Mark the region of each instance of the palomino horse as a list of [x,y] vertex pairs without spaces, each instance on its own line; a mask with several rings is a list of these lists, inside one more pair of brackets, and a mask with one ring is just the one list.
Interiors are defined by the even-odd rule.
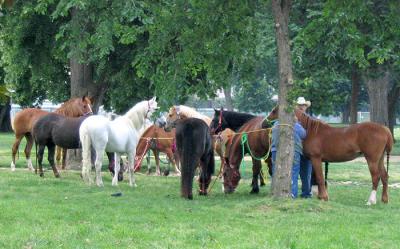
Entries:
[[113,187],[118,184],[117,176],[120,169],[120,165],[119,161],[122,153],[127,153],[128,157],[128,163],[129,185],[134,186],[136,185],[134,180],[133,171],[134,156],[136,152],[136,148],[141,134],[141,130],[145,125],[146,121],[157,108],[157,103],[155,97],[147,101],[142,101],[138,103],[128,111],[125,115],[118,117],[112,121],[102,116],[96,115],[91,116],[84,120],[79,129],[80,140],[82,144],[82,157],[83,159],[82,174],[84,181],[90,184],[91,180],[90,174],[91,170],[91,145],[96,152],[96,158],[95,162],[96,172],[96,185],[103,186],[101,171],[102,161],[104,152],[116,152],[114,169],[115,173],[112,182]]
[[[343,162],[353,160],[362,153],[366,159],[372,179],[372,190],[367,205],[376,204],[376,190],[381,179],[383,187],[381,201],[387,204],[388,200],[388,173],[384,166],[384,154],[387,153],[387,168],[389,165],[389,157],[393,144],[393,138],[388,128],[382,125],[371,122],[367,122],[356,124],[341,128],[333,127],[319,120],[313,118],[297,109],[296,108],[295,114],[301,124],[307,130],[307,135],[303,143],[303,150],[305,155],[311,159],[316,178],[318,185],[318,198],[324,200],[328,201],[328,194],[325,187],[321,164],[322,161],[333,162]],[[269,116],[277,116],[278,110],[276,106]]]
[[188,199],[193,199],[192,189],[193,185],[193,179],[196,167],[200,164],[200,171],[199,184],[200,186],[199,195],[207,195],[207,189],[211,180],[211,177],[214,172],[215,165],[214,158],[214,152],[209,127],[203,120],[196,118],[192,118],[180,119],[172,121],[167,118],[167,122],[165,126],[166,131],[169,131],[176,126],[176,139],[177,149],[181,164],[181,196]]
[[[27,165],[30,170],[34,170],[32,164],[30,157],[31,151],[33,144],[32,129],[35,122],[41,117],[45,115],[49,114],[49,112],[39,109],[35,108],[27,108],[17,113],[13,121],[12,125],[15,135],[16,139],[13,145],[12,150],[12,155],[11,170],[14,171],[15,169],[15,159],[21,140],[25,136],[27,143],[25,149],[25,153],[27,161]],[[77,117],[82,116],[88,113],[92,112],[91,107],[91,101],[89,97],[85,96],[81,98],[73,98],[62,104],[62,106],[55,111],[55,113],[70,117]]]
[[231,142],[228,148],[229,151],[227,161],[227,167],[224,167],[223,173],[224,185],[224,193],[232,193],[237,186],[240,179],[240,174],[239,170],[244,154],[249,154],[252,156],[253,170],[252,189],[250,193],[259,193],[258,178],[261,173],[261,161],[256,158],[268,156],[270,151],[269,130],[264,128],[264,117],[259,117],[249,114],[229,111],[215,110],[214,117],[211,124],[211,129],[215,134],[227,128],[231,128],[237,133],[233,135]]
[[[210,126],[212,119],[207,116],[202,114],[198,112],[194,109],[190,107],[183,105],[179,105],[175,106],[171,106],[167,115],[167,119],[171,122],[175,122],[180,119],[193,118],[197,118],[202,120],[209,126]],[[221,132],[218,136],[212,136],[214,151],[220,156],[221,162],[221,168],[225,167],[224,166],[226,150],[227,145],[233,133],[233,131],[229,129],[225,129],[225,130]]]
[[[139,142],[136,149],[135,164],[135,170],[139,170],[142,160],[144,156],[148,150],[152,150],[155,157],[157,170],[156,171],[157,175],[161,175],[160,168],[160,164],[159,153],[162,152],[166,154],[170,162],[174,165],[176,173],[180,174],[180,171],[178,167],[179,160],[178,159],[177,154],[174,153],[175,139],[175,129],[171,130],[171,132],[167,132],[162,128],[156,125],[152,125],[144,132],[140,138]],[[148,169],[148,173],[150,173],[150,166]]]

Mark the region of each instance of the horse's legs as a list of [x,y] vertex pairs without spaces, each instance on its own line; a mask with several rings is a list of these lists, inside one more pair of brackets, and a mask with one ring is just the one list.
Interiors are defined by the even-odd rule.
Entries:
[[156,148],[154,151],[153,149],[153,153],[155,157],[156,165],[156,173],[159,177],[161,175],[160,166],[159,152]]
[[210,158],[207,156],[203,156],[200,161],[200,168],[201,166],[199,181],[200,190],[199,191],[199,195],[207,195],[208,187],[211,181],[211,178],[212,172],[209,172],[208,167],[210,162]]
[[168,157],[170,161],[173,165],[175,169],[175,171],[179,176],[181,173],[177,165],[177,163],[174,157],[174,153],[173,155],[172,150],[168,149],[169,150],[166,150],[167,157]]
[[61,177],[60,176],[56,166],[55,163],[54,156],[55,158],[55,144],[49,144],[51,145],[47,145],[48,149],[48,160],[55,176],[57,178]]
[[[146,155],[147,170],[147,172],[148,176],[151,172],[151,160],[150,151],[149,149],[147,153],[146,151],[145,157]],[[154,155],[154,152],[153,153]]]
[[66,166],[67,148],[66,150],[66,148],[62,148],[62,169],[65,170]]
[[134,160],[134,156],[136,149],[136,147],[134,150],[128,153],[128,169],[129,181],[129,185],[132,186],[136,187],[138,185],[136,185],[133,173]]
[[[95,162],[96,178],[96,185],[100,187],[104,186],[103,185],[103,183],[101,173],[102,161],[104,154],[104,150],[97,150],[96,148],[96,158]],[[114,177],[118,177],[116,176],[117,174],[116,169],[113,170],[115,170]],[[117,161],[116,157],[115,160],[116,161]],[[119,164],[119,162],[117,163]],[[118,166],[119,169],[119,165]]]
[[62,147],[56,146],[56,155],[55,159],[56,157],[56,162],[58,166],[61,165],[61,159],[62,155],[61,148]]
[[383,203],[388,203],[388,174],[384,166],[384,158],[383,155],[379,163],[380,175],[380,176],[382,183],[383,186],[382,195],[381,199]]
[[118,176],[120,169],[120,165],[121,155],[118,153],[114,153],[114,175],[112,181],[112,186],[117,186],[118,184]]
[[371,205],[376,204],[377,200],[376,201],[376,196],[377,188],[379,183],[380,177],[380,171],[379,166],[380,162],[378,161],[371,161],[371,160],[367,158],[367,161],[371,176],[372,182],[372,190],[370,194],[370,196],[367,202],[367,205]]
[[16,133],[16,139],[13,145],[12,150],[12,161],[10,166],[12,171],[15,171],[15,160],[16,162],[15,158],[20,144],[23,137],[24,136],[19,134],[17,135]]
[[322,170],[322,163],[321,158],[317,158],[313,157],[315,158],[311,158],[312,164],[313,169],[315,173],[316,179],[318,186],[318,198],[322,200],[328,201],[329,197],[326,189],[325,184],[324,178]]
[[32,171],[34,170],[30,156],[34,141],[33,136],[29,133],[25,134],[25,136],[27,141],[24,152],[26,156],[27,161],[27,165],[28,169]]
[[44,175],[42,166],[43,156],[45,148],[45,145],[39,145],[37,154],[37,158],[39,166],[39,173],[42,178]]
[[[260,175],[261,170],[261,166],[262,166],[260,161],[253,158],[252,159],[252,164],[253,162],[252,170],[253,174],[252,181],[252,189],[250,193],[252,194],[257,193],[259,193],[259,190],[258,179]],[[244,158],[243,159],[244,161]]]

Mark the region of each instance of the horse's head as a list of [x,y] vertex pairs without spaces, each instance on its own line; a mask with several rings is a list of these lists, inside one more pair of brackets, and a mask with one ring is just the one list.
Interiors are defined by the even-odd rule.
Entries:
[[146,110],[145,119],[149,119],[155,111],[159,109],[156,99],[156,97],[153,97],[153,98],[147,101],[147,106]]
[[270,121],[272,121],[278,119],[279,107],[278,105],[274,107],[268,115],[266,119]]
[[82,98],[74,98],[67,101],[62,104],[60,108],[56,110],[56,113],[71,117],[78,117],[88,115],[93,113],[92,108],[92,99],[87,96],[83,96]]
[[177,120],[178,120],[181,118],[181,114],[179,108],[179,106],[172,106],[169,110],[166,120],[166,125],[165,123],[164,130],[168,132],[169,132],[174,128],[175,128]]
[[214,115],[210,125],[210,128],[211,134],[217,134],[227,128],[227,123],[224,117],[223,112],[224,112],[222,108],[221,109],[221,110],[214,109]]
[[227,166],[226,164],[223,170],[223,189],[224,193],[228,194],[229,193],[233,193],[238,185],[239,182],[241,178],[239,170],[236,168],[232,167],[228,164]]

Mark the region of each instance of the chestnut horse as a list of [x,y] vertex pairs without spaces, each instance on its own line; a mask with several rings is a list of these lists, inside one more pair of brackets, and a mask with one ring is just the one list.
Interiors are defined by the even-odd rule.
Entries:
[[210,131],[208,125],[203,120],[196,118],[191,118],[179,119],[172,121],[167,118],[165,129],[166,131],[170,131],[171,129],[176,127],[176,141],[178,154],[181,161],[181,196],[188,199],[193,199],[192,191],[193,183],[193,178],[195,174],[195,170],[199,164],[200,166],[200,171],[199,184],[200,188],[199,193],[201,195],[207,195],[207,189],[210,183],[212,174],[214,173],[215,164],[214,159],[214,153]]
[[[35,108],[27,108],[17,113],[12,123],[12,127],[14,131],[16,139],[13,145],[12,150],[12,155],[11,170],[14,171],[15,169],[15,158],[21,141],[24,136],[26,138],[27,142],[25,149],[25,154],[27,161],[27,165],[30,170],[34,170],[32,164],[30,157],[33,144],[32,129],[36,121],[41,117],[50,113],[50,112]],[[61,105],[62,106],[53,112],[55,113],[70,117],[77,117],[82,116],[88,113],[92,112],[91,107],[91,101],[89,97],[85,96],[81,98],[73,98],[67,101]]]
[[[179,161],[177,156],[174,152],[175,140],[175,129],[168,132],[156,125],[151,125],[142,135],[140,139],[136,149],[135,164],[135,170],[139,170],[141,166],[142,160],[148,150],[152,150],[155,157],[157,170],[156,171],[157,175],[161,174],[160,170],[160,166],[159,153],[161,152],[165,153],[175,168],[176,173],[181,174],[178,165]],[[150,173],[150,166],[148,169],[148,173]]]
[[[316,178],[318,185],[318,198],[324,200],[328,201],[328,194],[325,187],[321,164],[322,161],[333,162],[343,162],[353,160],[361,154],[363,154],[367,162],[372,180],[372,190],[367,205],[376,204],[376,192],[380,180],[382,181],[383,189],[381,199],[384,203],[388,203],[388,172],[384,166],[384,157],[385,151],[387,156],[387,169],[389,166],[389,158],[393,143],[393,138],[389,129],[382,125],[372,122],[367,122],[355,124],[342,128],[333,127],[319,120],[313,118],[297,109],[295,109],[295,114],[301,124],[307,130],[307,135],[303,143],[303,150],[305,155],[311,159]],[[278,110],[276,106],[269,116],[277,116]]]
[[[258,158],[262,157],[267,159],[269,156],[270,148],[269,129],[270,125],[265,125],[265,118],[256,116],[250,114],[228,111],[223,111],[215,110],[214,117],[211,124],[211,130],[215,133],[219,132],[226,128],[231,128],[236,132],[231,139],[231,143],[228,147],[229,152],[228,153],[227,163],[228,167],[224,167],[223,173],[224,183],[224,193],[232,193],[236,188],[241,177],[239,169],[244,155],[242,154],[249,154],[252,156],[253,170],[252,189],[250,193],[258,193],[259,191],[258,179],[261,173],[261,162]],[[271,169],[270,164],[269,167]]]

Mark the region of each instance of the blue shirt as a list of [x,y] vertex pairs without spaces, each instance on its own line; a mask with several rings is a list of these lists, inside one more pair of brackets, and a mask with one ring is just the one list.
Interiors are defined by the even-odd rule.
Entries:
[[[306,131],[301,125],[299,122],[295,122],[294,127],[294,148],[295,152],[302,154],[303,148],[302,144],[302,140],[306,137]],[[278,146],[279,142],[279,130],[278,125],[279,127],[279,121],[276,121],[273,126],[272,131],[272,138],[271,151],[277,151]]]

